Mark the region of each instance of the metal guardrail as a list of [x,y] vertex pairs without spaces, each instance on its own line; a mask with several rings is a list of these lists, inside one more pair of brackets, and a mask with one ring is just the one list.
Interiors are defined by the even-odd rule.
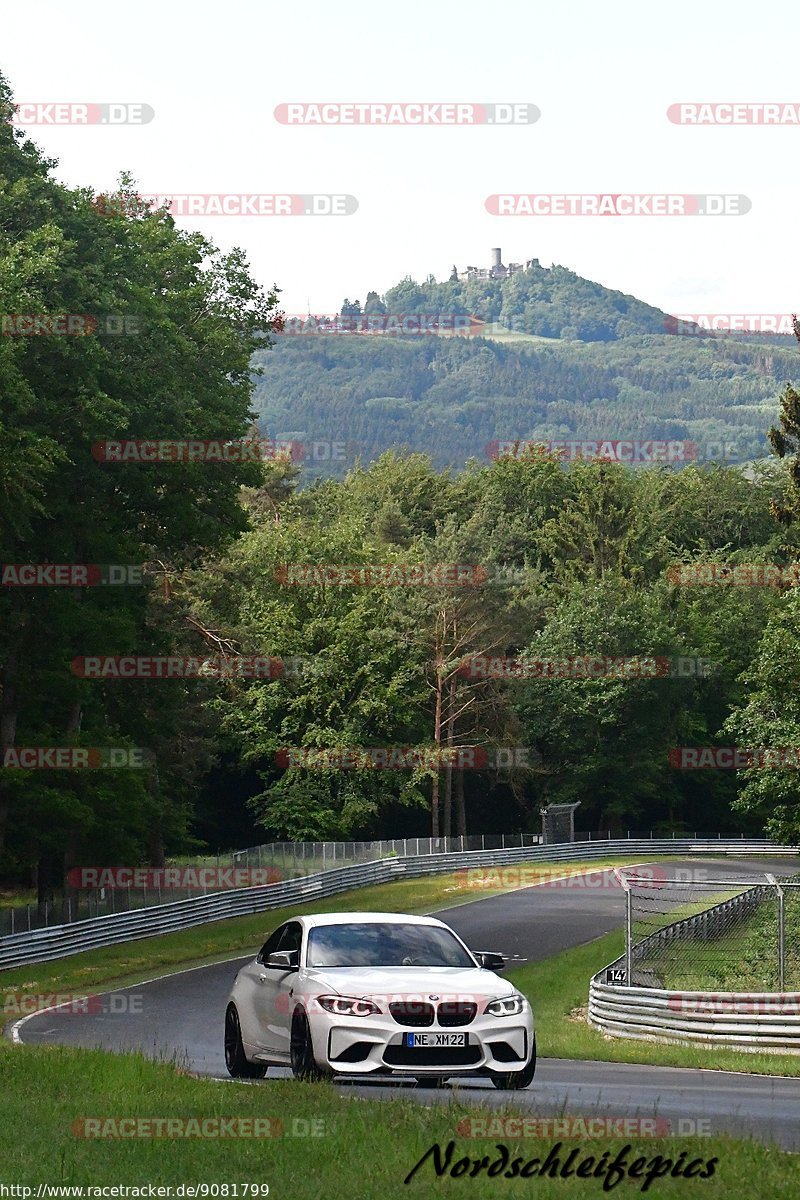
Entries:
[[[756,993],[681,991],[644,986],[637,982],[636,950],[657,941],[668,943],[689,933],[705,938],[724,927],[731,913],[741,911],[743,919],[757,908],[769,887],[755,886],[709,909],[664,927],[635,948],[631,957],[621,956],[595,975],[590,982],[588,1023],[607,1035],[637,1040],[734,1049],[745,1052],[767,1051],[800,1054],[800,992]],[[605,981],[617,972],[627,979],[625,983]]]
[[573,843],[518,847],[513,849],[387,858],[372,863],[329,870],[319,874],[260,887],[232,890],[123,913],[118,913],[0,938],[0,969],[56,959],[88,950],[190,928],[234,917],[254,914],[321,899],[355,888],[406,878],[445,873],[460,869],[499,866],[522,862],[554,862],[587,861],[609,857],[700,854],[798,854],[797,848],[775,845],[766,839],[693,841],[688,839],[613,839],[590,843]]
[[675,992],[651,988],[617,986],[603,983],[601,971],[590,983],[589,1023],[605,1034],[629,1039],[650,1040],[668,1043],[734,1049],[747,1052],[769,1051],[800,1054],[800,993]]
[[[538,834],[520,832],[432,838],[412,837],[366,841],[287,842],[266,844],[193,858],[167,859],[162,868],[127,867],[129,883],[100,882],[106,871],[113,876],[115,869],[84,865],[70,869],[63,895],[23,904],[0,906],[0,941],[7,936],[54,926],[195,898],[236,886],[233,882],[214,882],[229,872],[245,870],[254,876],[237,886],[255,886],[319,873],[320,871],[365,864],[388,857],[403,857],[473,851],[494,851],[541,844],[549,840]],[[686,831],[669,835],[695,841],[746,839],[746,835]],[[576,831],[573,841],[607,841],[612,838],[611,831]],[[614,836],[631,840],[653,840],[654,831],[625,831]],[[143,884],[134,887],[133,875],[141,869]],[[69,883],[69,875],[85,879],[78,885]],[[86,879],[87,874],[98,881],[91,886]],[[181,883],[175,882],[175,871],[180,872]],[[166,879],[172,873],[173,881],[167,884]]]

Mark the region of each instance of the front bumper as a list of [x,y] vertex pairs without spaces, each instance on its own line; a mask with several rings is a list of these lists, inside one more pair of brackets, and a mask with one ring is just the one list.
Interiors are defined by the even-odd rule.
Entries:
[[[467,1025],[457,1027],[434,1024],[420,1028],[399,1025],[390,1015],[343,1019],[317,1013],[310,1019],[316,1059],[335,1073],[351,1075],[404,1074],[408,1076],[474,1074],[521,1071],[528,1063],[534,1045],[534,1027],[530,1009],[517,1016],[503,1017],[480,1015]],[[445,1034],[464,1033],[467,1044],[463,1047],[409,1047],[404,1044],[406,1033]]]

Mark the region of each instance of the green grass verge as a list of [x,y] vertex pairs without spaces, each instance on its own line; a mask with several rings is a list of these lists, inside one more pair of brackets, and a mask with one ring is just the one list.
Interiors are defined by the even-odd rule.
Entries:
[[507,976],[532,1000],[537,1026],[537,1041],[541,1054],[548,1057],[738,1071],[760,1074],[800,1076],[800,1056],[765,1053],[742,1053],[731,1050],[660,1044],[655,1042],[609,1037],[589,1026],[586,1019],[590,977],[624,951],[623,931],[616,931],[599,939],[542,961],[509,971]]
[[[53,1048],[15,1047],[0,1043],[0,1076],[3,1086],[3,1120],[0,1124],[0,1183],[22,1185],[181,1185],[268,1184],[273,1200],[379,1200],[400,1195],[427,1197],[450,1195],[521,1197],[603,1196],[602,1179],[532,1177],[524,1179],[435,1177],[430,1158],[405,1188],[402,1181],[432,1146],[455,1141],[452,1163],[462,1158],[496,1160],[498,1143],[508,1145],[511,1159],[545,1159],[555,1139],[466,1138],[456,1127],[465,1117],[490,1115],[454,1102],[428,1107],[399,1097],[388,1102],[348,1097],[328,1085],[269,1079],[253,1087],[193,1079],[138,1056]],[[632,1138],[628,1141],[563,1141],[559,1163],[574,1149],[578,1155],[572,1166],[592,1155],[596,1164],[605,1150],[611,1158],[627,1144],[627,1161],[642,1157],[649,1163],[658,1155],[671,1163],[718,1159],[711,1179],[657,1179],[645,1194],[656,1197],[707,1197],[729,1200],[792,1200],[800,1193],[799,1158],[748,1141],[720,1138]],[[133,1118],[259,1119],[282,1123],[284,1135],[266,1138],[87,1138],[76,1135],[75,1123],[85,1118]],[[615,1194],[630,1197],[642,1193],[644,1178],[623,1182]]]
[[[379,1200],[405,1192],[402,1181],[434,1143],[456,1142],[452,1160],[496,1158],[498,1141],[508,1145],[511,1158],[545,1158],[554,1143],[550,1138],[468,1140],[456,1127],[465,1116],[488,1117],[487,1110],[450,1101],[443,1106],[421,1106],[399,1096],[388,1103],[343,1096],[327,1085],[302,1085],[290,1080],[269,1080],[251,1087],[190,1078],[144,1057],[53,1047],[15,1046],[0,1040],[4,1119],[0,1124],[0,1183],[86,1185],[269,1184],[271,1197],[292,1196],[294,1200]],[[577,1019],[573,1010],[585,1006],[589,976],[621,951],[621,934],[612,935],[509,974],[535,1001],[540,1049],[549,1056],[798,1073],[800,1064],[775,1057],[699,1051],[606,1039]],[[15,991],[99,989],[191,963],[249,951],[286,914],[276,911],[89,953],[0,975],[0,988]],[[796,1157],[743,1140],[718,1138],[632,1139],[628,1158],[681,1160],[718,1158],[713,1178],[697,1181],[698,1195],[737,1200],[788,1200],[800,1194],[800,1162]],[[284,1136],[253,1139],[116,1138],[99,1140],[76,1136],[75,1121],[84,1118],[252,1118],[282,1123]],[[602,1180],[571,1178],[489,1179],[482,1173],[471,1188],[449,1174],[437,1179],[429,1161],[413,1177],[406,1194],[429,1197],[458,1188],[476,1196],[603,1195]],[[438,876],[356,891],[334,898],[340,910],[420,911],[475,898],[470,890],[454,895],[458,876]],[[578,1149],[580,1158],[616,1155],[625,1143],[614,1141],[565,1141],[559,1157]],[[672,1177],[654,1181],[647,1196],[691,1196],[695,1181]],[[617,1194],[631,1196],[642,1191],[642,1179],[626,1181]],[[518,1112],[512,1099],[500,1115]]]
[[[768,899],[749,917],[741,921],[722,936],[702,942],[685,941],[658,948],[652,962],[666,988],[692,990],[774,992],[781,990],[778,943],[778,905],[776,899]],[[785,909],[785,961],[783,991],[800,990],[800,895],[796,889],[787,889]]]

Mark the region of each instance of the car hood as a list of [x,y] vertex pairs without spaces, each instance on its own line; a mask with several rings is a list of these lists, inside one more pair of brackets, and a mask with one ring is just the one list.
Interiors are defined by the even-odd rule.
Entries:
[[432,995],[445,999],[494,999],[514,994],[516,990],[509,982],[498,978],[493,972],[478,968],[399,967],[391,968],[350,967],[346,968],[308,968],[305,972],[306,982],[315,991],[324,991],[361,998],[378,997],[425,999]]

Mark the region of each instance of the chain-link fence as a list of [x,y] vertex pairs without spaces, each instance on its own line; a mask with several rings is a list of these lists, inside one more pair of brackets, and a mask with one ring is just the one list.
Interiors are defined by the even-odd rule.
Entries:
[[[413,837],[367,841],[290,842],[265,844],[215,855],[169,859],[164,869],[124,868],[110,877],[98,871],[96,887],[83,880],[78,887],[67,887],[63,894],[46,901],[0,907],[0,937],[8,935],[192,898],[232,888],[258,886],[390,857],[512,849],[543,844],[542,836],[534,833],[482,834],[444,838]],[[670,837],[655,831],[628,831],[624,833],[607,831],[575,831],[573,841],[593,843],[612,839],[649,840]],[[695,833],[671,834],[672,839],[689,838],[694,841],[749,841],[749,834]],[[135,884],[137,870],[148,877],[143,887]]]
[[542,839],[539,834],[519,833],[518,834],[476,835],[434,838],[416,837],[368,841],[290,842],[258,846],[234,852],[232,856],[233,865],[250,869],[268,867],[278,871],[282,878],[293,878],[350,865],[361,864],[384,858],[498,849],[498,850],[539,845]]
[[[193,898],[233,888],[261,886],[342,867],[363,864],[391,857],[429,855],[480,850],[500,850],[539,845],[542,839],[538,834],[521,833],[440,838],[408,838],[368,841],[291,842],[265,844],[219,855],[170,860],[164,868],[77,868],[69,875],[75,875],[78,886],[66,888],[64,895],[46,901],[0,908],[0,937],[8,935]],[[136,886],[144,875],[144,886]]]
[[635,986],[673,990],[761,992],[800,990],[800,873],[787,876],[739,872],[734,879],[704,878],[702,867],[651,878],[637,877],[635,870],[620,869],[617,874],[626,891],[626,934],[625,979]]

